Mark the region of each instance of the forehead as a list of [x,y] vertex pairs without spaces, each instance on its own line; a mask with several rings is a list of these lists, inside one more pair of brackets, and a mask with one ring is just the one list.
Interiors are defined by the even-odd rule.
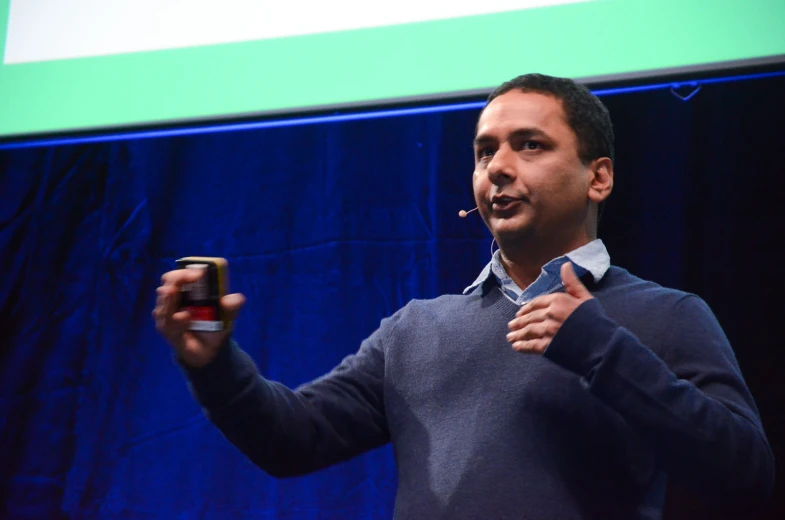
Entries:
[[555,137],[565,133],[571,134],[561,102],[554,97],[546,94],[513,90],[499,96],[489,103],[481,114],[477,124],[477,136],[493,136],[501,138],[504,134],[523,128],[538,129]]

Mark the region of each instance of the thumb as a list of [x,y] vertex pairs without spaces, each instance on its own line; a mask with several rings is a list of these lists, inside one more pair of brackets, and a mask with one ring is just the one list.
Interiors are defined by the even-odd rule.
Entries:
[[220,303],[221,307],[229,321],[234,321],[237,317],[241,308],[244,304],[246,300],[242,294],[238,293],[234,293],[225,296],[221,298]]
[[577,276],[571,262],[568,261],[563,264],[561,268],[561,276],[562,282],[567,293],[580,300],[585,300],[593,298],[591,294]]

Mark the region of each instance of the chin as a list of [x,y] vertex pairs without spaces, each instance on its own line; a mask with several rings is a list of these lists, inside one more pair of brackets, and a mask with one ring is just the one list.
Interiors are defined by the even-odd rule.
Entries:
[[492,230],[492,234],[499,243],[504,243],[513,244],[517,242],[526,242],[532,239],[535,234],[533,230],[530,226],[516,226],[505,225],[501,226],[495,226]]
[[489,219],[490,223],[490,227],[499,233],[517,233],[524,232],[532,227],[531,219],[526,218],[522,215],[514,215],[514,216],[503,218],[498,217]]

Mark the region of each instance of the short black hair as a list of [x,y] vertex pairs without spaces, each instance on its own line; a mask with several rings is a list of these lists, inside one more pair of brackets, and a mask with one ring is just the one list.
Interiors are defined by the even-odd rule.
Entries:
[[578,157],[586,164],[597,158],[608,157],[614,163],[614,136],[609,112],[605,106],[587,87],[567,78],[555,77],[534,73],[519,76],[502,84],[489,95],[488,103],[499,96],[513,90],[539,93],[549,95],[561,101],[568,123],[576,135],[578,143]]

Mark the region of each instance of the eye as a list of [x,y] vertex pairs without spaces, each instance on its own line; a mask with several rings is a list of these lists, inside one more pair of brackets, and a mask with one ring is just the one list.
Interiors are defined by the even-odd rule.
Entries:
[[479,148],[477,151],[477,157],[479,160],[486,159],[492,157],[495,152],[495,150],[491,147],[482,147],[484,148]]
[[526,150],[535,150],[542,149],[543,147],[541,143],[537,141],[530,140],[523,142],[523,149]]

